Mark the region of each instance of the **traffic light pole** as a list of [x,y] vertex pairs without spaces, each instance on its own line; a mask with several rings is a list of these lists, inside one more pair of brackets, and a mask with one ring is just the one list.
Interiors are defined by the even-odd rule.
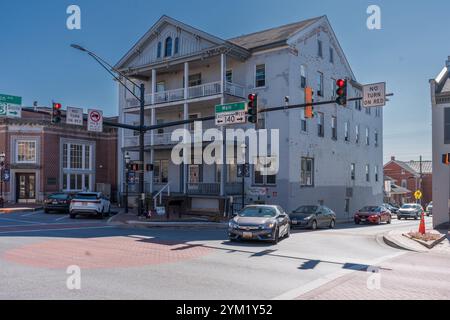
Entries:
[[144,215],[145,201],[144,178],[144,142],[145,134],[146,130],[144,130],[145,120],[144,114],[145,110],[145,85],[141,83],[140,90],[140,111],[139,146],[139,189],[140,197],[138,207],[138,216]]

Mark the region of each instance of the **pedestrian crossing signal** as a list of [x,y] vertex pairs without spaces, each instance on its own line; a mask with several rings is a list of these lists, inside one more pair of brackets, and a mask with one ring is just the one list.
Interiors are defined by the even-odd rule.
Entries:
[[305,117],[306,119],[310,119],[313,118],[313,97],[314,93],[312,88],[310,87],[306,87],[305,90],[305,103],[307,104],[305,108]]
[[445,165],[450,165],[450,154],[446,154],[442,155],[442,163]]

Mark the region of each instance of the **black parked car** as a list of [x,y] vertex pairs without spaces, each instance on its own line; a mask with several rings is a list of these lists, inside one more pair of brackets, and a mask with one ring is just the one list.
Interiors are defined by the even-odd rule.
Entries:
[[336,214],[332,210],[325,206],[313,205],[309,205],[305,206],[302,206],[292,212],[289,216],[291,220],[291,224],[292,228],[309,228],[315,230],[320,227],[334,228],[336,223]]
[[44,202],[44,213],[48,213],[52,211],[63,212],[69,212],[70,203],[72,199],[72,195],[65,193],[55,193],[50,195],[49,195],[45,201]]

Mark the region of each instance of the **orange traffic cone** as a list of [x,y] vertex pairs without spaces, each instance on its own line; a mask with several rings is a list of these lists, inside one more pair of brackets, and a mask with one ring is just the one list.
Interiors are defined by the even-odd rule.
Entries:
[[425,213],[422,213],[421,218],[419,229],[419,233],[423,235],[426,233],[425,223],[424,214]]

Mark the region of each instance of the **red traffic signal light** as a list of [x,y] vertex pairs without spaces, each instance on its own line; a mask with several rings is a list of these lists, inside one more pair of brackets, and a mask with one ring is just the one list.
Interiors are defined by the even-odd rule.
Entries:
[[53,122],[51,123],[60,123],[61,121],[61,115],[62,117],[61,111],[62,107],[61,103],[53,103],[52,117],[51,121]]
[[342,79],[338,79],[336,82],[337,89],[336,92],[337,97],[336,99],[336,103],[339,105],[346,106],[347,104],[347,80]]
[[257,122],[258,110],[258,98],[257,94],[249,94],[248,97],[248,105],[247,112],[249,116],[248,119],[249,122],[252,123],[256,124]]

